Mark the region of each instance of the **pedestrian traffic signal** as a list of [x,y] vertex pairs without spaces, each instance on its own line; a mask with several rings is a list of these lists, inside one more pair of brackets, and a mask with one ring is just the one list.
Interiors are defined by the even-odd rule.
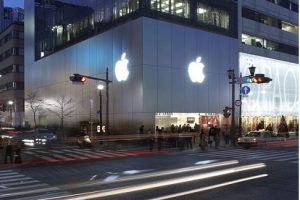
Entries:
[[74,74],[74,76],[71,76],[69,77],[72,82],[75,83],[84,84],[84,82],[88,79],[84,76],[79,74]]
[[231,109],[230,108],[226,106],[224,110],[223,108],[223,115],[225,118],[229,118],[231,114]]

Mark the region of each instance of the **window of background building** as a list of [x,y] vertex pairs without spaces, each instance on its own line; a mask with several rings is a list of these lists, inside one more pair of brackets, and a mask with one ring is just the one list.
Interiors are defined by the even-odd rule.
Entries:
[[263,48],[274,51],[277,51],[290,54],[297,56],[298,56],[298,47],[291,46],[289,45],[283,44],[269,40],[259,37],[253,36],[246,34],[242,34],[242,43],[244,44],[258,47]]
[[288,0],[266,0],[272,3],[276,4],[280,6],[288,9],[298,13],[299,12],[298,10],[298,6],[299,8],[298,4],[295,4],[295,3]]
[[189,18],[190,15],[189,4],[188,0],[151,0],[151,9],[166,13],[173,15],[175,15],[180,16],[185,18]]
[[298,35],[298,26],[292,24],[284,21],[282,21],[282,30],[293,33]]
[[279,28],[279,29],[299,35],[298,34],[298,26],[278,19],[274,17],[268,16],[253,10],[247,8],[243,8],[242,11],[242,16],[245,18],[252,20],[268,25]]
[[229,13],[224,10],[206,5],[202,3],[198,3],[197,6],[197,17],[198,21],[200,21],[204,23],[212,25],[226,29],[229,29]]

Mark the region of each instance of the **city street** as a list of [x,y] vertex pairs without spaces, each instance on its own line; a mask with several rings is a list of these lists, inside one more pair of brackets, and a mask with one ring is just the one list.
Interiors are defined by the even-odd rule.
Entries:
[[[102,155],[120,155],[103,158],[60,163],[55,162],[43,165],[6,169],[0,170],[0,199],[52,199],[57,196],[61,199],[75,199],[75,193],[78,199],[185,199],[220,199],[225,200],[246,199],[266,199],[279,200],[287,198],[291,200],[298,199],[298,147],[286,147],[278,149],[255,148],[247,150],[238,148],[231,148],[206,152],[201,152],[197,149],[183,151],[163,152],[154,151],[148,154],[139,153],[129,155],[124,152],[122,157],[120,152],[102,152]],[[90,157],[97,154],[89,152]]]

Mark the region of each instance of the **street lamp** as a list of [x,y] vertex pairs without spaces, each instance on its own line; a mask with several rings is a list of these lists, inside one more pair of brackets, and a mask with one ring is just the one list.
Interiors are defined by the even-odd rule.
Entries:
[[12,128],[13,127],[13,123],[12,114],[12,107],[14,103],[12,100],[10,100],[8,101],[9,107],[10,116],[11,124]]
[[103,128],[102,119],[102,90],[104,89],[104,85],[100,84],[97,86],[97,88],[99,91],[99,95],[100,99],[99,104],[99,117],[100,129],[100,133],[103,133],[102,126]]

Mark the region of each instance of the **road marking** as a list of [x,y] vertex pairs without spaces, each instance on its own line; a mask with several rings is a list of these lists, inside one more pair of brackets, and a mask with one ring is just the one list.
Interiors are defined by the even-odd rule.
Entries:
[[32,179],[29,177],[25,177],[21,178],[10,179],[4,180],[0,180],[0,184],[10,182],[21,181],[28,180]]
[[80,152],[75,152],[72,150],[63,150],[65,151],[75,153],[81,155],[83,155],[87,157],[94,158],[100,158],[98,156],[90,155],[86,153]]
[[1,189],[0,192],[4,192],[16,190],[28,189],[42,187],[49,186],[48,184],[42,183],[37,183],[39,184],[27,185],[18,187],[14,187],[5,189]]
[[63,160],[66,161],[70,161],[75,160],[75,159],[67,157],[61,155],[55,154],[52,155],[52,156]]
[[42,155],[39,155],[39,158],[46,160],[50,162],[57,162],[60,160],[54,159],[54,158]]
[[73,154],[65,154],[68,156],[81,160],[90,159],[86,157]]
[[24,175],[18,174],[19,175],[14,175],[8,176],[0,177],[0,181],[3,179],[15,178],[20,177],[24,177]]
[[294,160],[298,160],[298,157],[289,157],[291,158],[286,158],[275,160],[273,161],[283,161]]

